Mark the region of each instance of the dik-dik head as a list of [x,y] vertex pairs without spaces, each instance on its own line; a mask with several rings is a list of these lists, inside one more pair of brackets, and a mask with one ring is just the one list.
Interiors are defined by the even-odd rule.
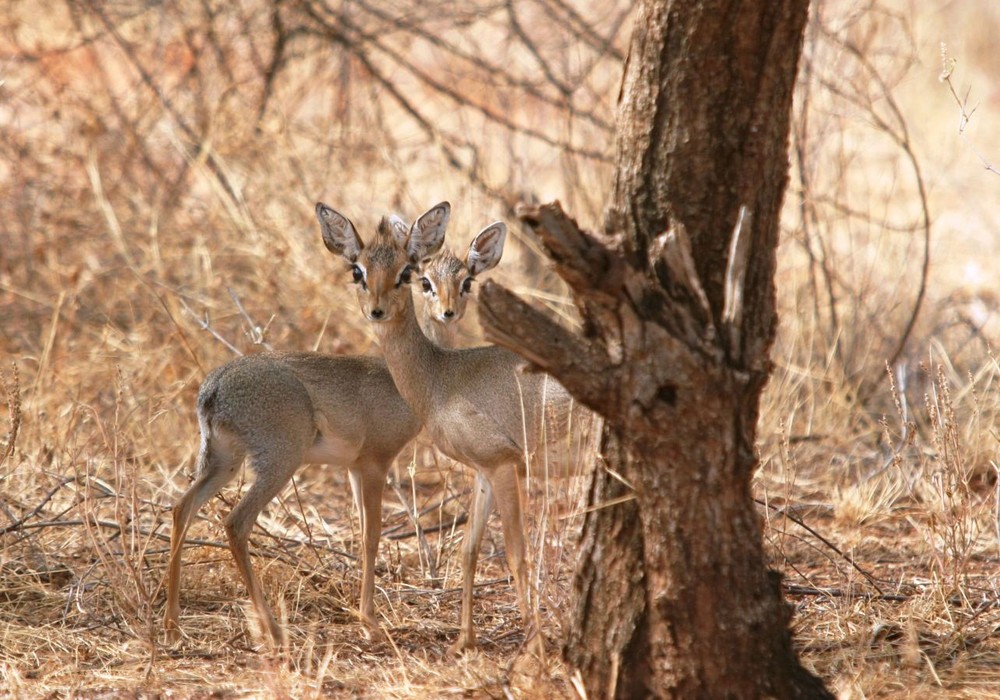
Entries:
[[424,266],[420,282],[425,301],[424,313],[432,321],[446,326],[456,322],[464,316],[467,304],[472,292],[472,287],[477,275],[496,266],[501,258],[506,234],[506,226],[501,222],[494,222],[481,231],[472,242],[464,260],[460,259],[449,248],[444,248]]
[[[473,241],[463,266],[445,265],[439,274],[432,272],[431,258],[441,250],[450,216],[450,203],[442,202],[423,214],[408,228],[397,215],[381,219],[372,242],[365,246],[350,219],[322,203],[317,203],[316,210],[326,248],[350,262],[362,313],[372,322],[386,322],[398,317],[409,301],[409,284],[415,275],[423,274],[422,285],[440,298],[443,290],[454,288],[458,293],[445,292],[450,300],[440,315],[457,320],[465,311],[465,297],[471,290],[471,281],[475,275],[496,265],[501,257],[507,228],[501,221],[487,226]],[[462,299],[460,306],[453,300]]]

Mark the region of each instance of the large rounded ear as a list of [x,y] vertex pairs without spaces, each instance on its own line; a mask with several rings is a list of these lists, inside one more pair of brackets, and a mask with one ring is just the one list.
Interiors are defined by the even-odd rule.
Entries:
[[418,264],[437,253],[443,245],[447,226],[450,218],[450,205],[447,201],[436,205],[416,219],[410,230],[408,239],[406,243],[406,252],[411,263]]
[[354,226],[349,219],[321,202],[316,204],[316,215],[320,225],[324,243],[330,251],[345,258],[352,263],[356,261],[363,248],[363,244]]
[[500,222],[494,222],[483,229],[474,239],[470,245],[466,260],[466,264],[470,275],[474,277],[480,273],[493,268],[498,264],[502,256],[507,230],[506,224]]

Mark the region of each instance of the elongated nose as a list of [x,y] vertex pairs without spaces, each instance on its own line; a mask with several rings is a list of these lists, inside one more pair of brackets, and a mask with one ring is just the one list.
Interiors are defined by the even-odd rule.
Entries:
[[385,312],[382,308],[376,307],[371,309],[370,314],[371,318],[375,320],[379,320],[385,317]]

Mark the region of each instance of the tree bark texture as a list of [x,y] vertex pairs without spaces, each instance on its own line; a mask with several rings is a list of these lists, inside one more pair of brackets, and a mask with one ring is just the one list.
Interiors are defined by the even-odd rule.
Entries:
[[620,97],[615,179],[602,233],[586,233],[555,203],[522,211],[573,292],[585,325],[580,335],[557,325],[496,284],[486,283],[479,299],[486,337],[518,352],[562,382],[578,399],[605,417],[602,453],[605,467],[594,474],[575,584],[575,619],[563,650],[569,664],[580,670],[589,697],[761,698],[831,697],[820,680],[801,667],[792,648],[788,607],[781,598],[779,575],[767,570],[760,523],[751,498],[751,477],[757,465],[754,446],[760,396],[770,370],[768,356],[776,330],[774,277],[779,212],[787,178],[789,113],[809,0],[646,0],[639,6]]

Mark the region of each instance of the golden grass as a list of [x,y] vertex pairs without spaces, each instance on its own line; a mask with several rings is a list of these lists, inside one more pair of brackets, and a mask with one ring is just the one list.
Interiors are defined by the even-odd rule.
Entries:
[[[267,3],[247,0],[207,16],[201,2],[154,7],[71,3],[40,17],[32,3],[6,2],[0,15],[0,377],[0,651],[0,696],[28,697],[169,695],[175,697],[571,697],[572,681],[555,657],[571,591],[575,533],[586,480],[537,484],[532,493],[535,580],[553,659],[547,673],[525,664],[516,605],[494,522],[485,546],[476,600],[483,651],[455,661],[444,656],[457,628],[460,536],[469,478],[420,449],[404,455],[387,498],[375,602],[391,642],[368,642],[355,618],[358,531],[342,471],[308,466],[261,517],[252,539],[255,566],[290,635],[283,655],[264,652],[220,529],[242,483],[205,506],[184,556],[181,647],[165,648],[160,628],[170,504],[188,481],[198,445],[193,400],[205,372],[233,356],[264,345],[331,352],[378,352],[349,292],[345,271],[323,251],[311,215],[314,200],[329,200],[367,228],[387,209],[411,215],[446,197],[454,204],[452,244],[458,248],[489,219],[505,218],[518,198],[557,198],[587,226],[598,227],[611,166],[581,151],[610,153],[613,104],[628,27],[626,3],[580,4],[576,9],[597,33],[615,38],[604,51],[564,12],[555,23],[543,3],[522,6],[520,24],[539,53],[534,56],[506,18],[477,5],[459,17],[425,3],[388,19],[358,11],[349,49],[320,32],[295,38],[263,102],[274,29]],[[1000,160],[998,72],[987,16],[996,17],[995,3],[979,0],[938,8],[818,2],[806,54],[815,62],[796,114],[803,156],[794,160],[777,275],[781,326],[759,431],[761,466],[756,487],[774,566],[784,571],[801,656],[843,697],[992,697],[1000,680],[998,549],[998,335],[996,176],[984,170],[975,152]],[[567,295],[516,226],[497,277],[571,322]],[[929,278],[921,312],[893,367],[885,365],[912,313],[921,273],[920,182],[932,220]],[[959,108],[939,81],[941,40],[957,63],[951,80],[976,109],[963,136],[957,134]],[[394,50],[439,83],[436,87],[391,57]],[[285,28],[319,25],[288,11]],[[406,111],[409,105],[430,119],[430,131]],[[556,83],[570,79],[576,90],[565,100]],[[870,58],[878,83],[849,47]],[[422,511],[419,536],[406,510]],[[904,121],[887,108],[886,89]],[[912,160],[898,141],[903,126]]]

